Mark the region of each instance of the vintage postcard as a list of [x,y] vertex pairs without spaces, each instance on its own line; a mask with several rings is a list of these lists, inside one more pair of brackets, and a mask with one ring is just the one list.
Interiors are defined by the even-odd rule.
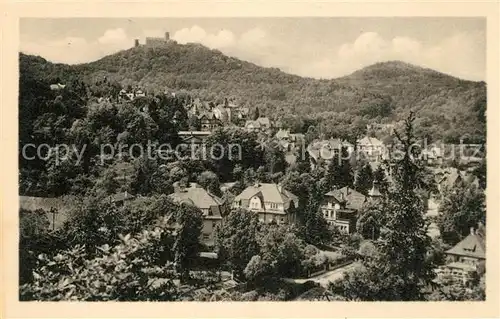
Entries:
[[495,138],[498,98],[498,3],[319,3],[167,3],[95,3],[88,6],[56,2],[44,4],[6,4],[2,25],[2,142],[5,155],[2,159],[2,217],[5,317],[144,316],[262,317],[441,316],[498,316],[498,206],[496,198]]

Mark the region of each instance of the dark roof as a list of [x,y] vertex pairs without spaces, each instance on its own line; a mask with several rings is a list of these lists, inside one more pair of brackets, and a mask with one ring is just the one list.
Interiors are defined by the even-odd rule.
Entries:
[[447,254],[484,259],[485,259],[485,244],[484,240],[480,235],[471,233],[461,241],[452,248],[446,252]]
[[346,207],[350,209],[360,210],[363,206],[366,201],[366,196],[349,187],[342,187],[344,188],[332,190],[324,195],[329,196],[334,198],[340,203],[345,203]]

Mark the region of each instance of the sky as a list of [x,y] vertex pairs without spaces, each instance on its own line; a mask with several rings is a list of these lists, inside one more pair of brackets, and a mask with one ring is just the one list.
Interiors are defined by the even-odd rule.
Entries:
[[171,38],[182,44],[192,42],[200,43],[212,49],[216,49],[228,55],[266,67],[276,67],[287,73],[316,78],[333,78],[340,77],[377,62],[398,60],[429,68],[467,80],[484,81],[486,77],[486,20],[482,18],[456,18],[452,17],[426,18],[413,17],[379,18],[302,17],[298,18],[49,18],[23,18],[20,22],[20,52],[39,55],[50,61],[73,64],[93,61],[121,50],[131,48],[136,38],[143,44],[146,36],[161,36],[168,31]]

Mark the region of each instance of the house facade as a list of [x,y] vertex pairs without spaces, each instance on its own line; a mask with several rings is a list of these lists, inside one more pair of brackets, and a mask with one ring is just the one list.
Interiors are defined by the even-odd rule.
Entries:
[[267,223],[275,222],[279,224],[293,222],[295,221],[294,208],[298,208],[298,197],[285,189],[280,185],[272,183],[256,183],[255,185],[247,187],[243,192],[236,196],[232,204],[232,208],[239,208],[246,209],[257,214],[260,222]]
[[269,118],[265,117],[260,117],[255,120],[250,120],[246,121],[245,126],[246,129],[251,132],[254,131],[268,131],[272,126],[270,121]]
[[198,117],[200,121],[200,125],[201,131],[212,131],[222,126],[222,122],[221,121],[214,113],[210,112],[205,112],[201,114]]
[[333,139],[315,141],[308,146],[307,151],[309,155],[310,160],[312,169],[316,167],[321,163],[327,164],[339,154],[341,153],[342,149],[345,149],[351,156],[354,151],[354,145],[344,140],[337,138],[331,138]]
[[225,212],[226,207],[224,200],[212,194],[195,183],[191,183],[189,187],[175,187],[174,193],[169,195],[169,198],[178,203],[183,203],[197,207],[202,211],[203,215],[202,241],[208,244],[213,244],[215,229],[222,224],[222,216]]
[[366,136],[357,141],[357,147],[360,152],[365,156],[366,156],[369,161],[375,161],[380,162],[388,156],[388,150],[382,141],[378,139],[373,137]]
[[484,237],[472,228],[471,227],[470,234],[452,248],[445,252],[446,257],[448,264],[437,269],[438,277],[448,276],[455,280],[460,280],[464,282],[469,281],[471,274],[477,271],[481,263],[485,263],[486,259],[486,250]]
[[368,197],[349,187],[344,187],[340,189],[333,190],[325,194],[325,198],[320,206],[320,211],[328,224],[338,227],[343,232],[351,233],[355,230],[357,218],[357,213],[366,204]]

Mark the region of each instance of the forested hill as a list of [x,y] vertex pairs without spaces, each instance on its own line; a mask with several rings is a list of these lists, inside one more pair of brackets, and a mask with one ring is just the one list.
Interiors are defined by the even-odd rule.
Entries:
[[192,96],[219,102],[227,97],[236,99],[240,105],[259,109],[260,113],[281,121],[292,129],[306,131],[311,124],[317,124],[316,129],[325,136],[338,135],[361,129],[369,122],[387,123],[400,120],[410,109],[417,111],[419,133],[455,142],[462,136],[469,137],[473,140],[484,140],[485,133],[486,83],[465,81],[434,71],[399,62],[378,63],[338,79],[320,80],[287,74],[275,68],[265,68],[231,57],[197,44],[170,44],[163,48],[152,49],[143,46],[119,52],[94,62],[77,65],[52,64],[41,58],[20,54],[21,75],[34,80],[48,82],[59,80],[65,82],[75,79],[84,80],[95,91],[100,91],[96,87],[106,77],[108,81],[117,82],[123,86],[138,84],[151,93],[160,93],[166,90],[187,92]]

